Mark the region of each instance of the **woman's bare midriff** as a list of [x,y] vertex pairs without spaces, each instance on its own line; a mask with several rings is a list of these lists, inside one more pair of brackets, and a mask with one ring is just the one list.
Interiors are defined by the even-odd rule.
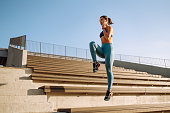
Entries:
[[102,44],[107,43],[112,43],[112,37],[108,40],[107,41],[103,35],[101,38],[101,40]]

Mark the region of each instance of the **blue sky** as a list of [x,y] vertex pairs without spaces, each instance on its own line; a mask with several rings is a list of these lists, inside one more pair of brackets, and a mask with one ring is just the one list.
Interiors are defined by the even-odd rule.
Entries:
[[28,40],[38,41],[56,44],[88,49],[90,41],[94,41],[100,45],[101,45],[99,35],[101,31],[101,27],[99,21],[100,15],[106,15],[111,18],[114,23],[112,26],[114,30],[113,41],[116,54],[120,54],[149,57],[170,59],[170,52],[169,54],[170,46],[170,0],[0,0],[0,48],[8,48],[9,38],[20,36],[26,34]]

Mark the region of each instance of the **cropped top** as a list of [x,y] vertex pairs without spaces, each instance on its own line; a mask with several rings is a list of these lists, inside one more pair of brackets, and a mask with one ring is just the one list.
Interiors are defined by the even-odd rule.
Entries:
[[103,30],[100,34],[100,39],[103,35],[104,36]]

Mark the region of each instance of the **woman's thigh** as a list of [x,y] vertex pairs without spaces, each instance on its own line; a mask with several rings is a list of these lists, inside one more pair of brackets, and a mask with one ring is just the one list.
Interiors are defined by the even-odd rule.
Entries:
[[105,58],[103,48],[101,47],[97,44],[96,45],[96,52],[99,57],[104,58]]
[[104,46],[104,51],[105,61],[107,66],[112,66],[113,65],[114,57],[114,53],[113,46],[108,44],[109,45]]

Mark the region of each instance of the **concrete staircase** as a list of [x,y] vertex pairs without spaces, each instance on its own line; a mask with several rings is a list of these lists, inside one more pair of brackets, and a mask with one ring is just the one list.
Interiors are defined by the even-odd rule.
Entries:
[[[117,113],[154,112],[161,112],[170,110],[166,105],[169,105],[170,99],[170,82],[169,78],[162,78],[161,75],[151,75],[147,73],[143,72],[139,72],[132,70],[122,68],[114,67],[113,68],[115,79],[113,86],[113,89],[115,89],[115,93],[109,102],[104,101],[105,90],[107,87],[107,76],[106,76],[104,64],[102,64],[98,73],[92,73],[92,64],[88,62],[68,60],[55,58],[28,56],[28,63],[27,68],[0,67],[0,113],[44,113],[65,112],[69,109],[68,113],[71,111],[71,113]],[[102,90],[98,92],[91,92],[94,88]],[[81,69],[78,69],[80,64],[84,64],[85,67]],[[162,106],[157,109],[153,107],[160,105]],[[62,91],[57,88],[62,86],[63,87]],[[142,109],[142,105],[144,108],[148,108],[148,110]],[[50,88],[46,91],[45,87]],[[93,82],[89,82],[90,79]],[[131,110],[128,110],[130,106]],[[91,109],[91,112],[87,111]]]
[[[84,112],[92,107],[98,108],[99,107],[106,107],[111,106],[115,107],[118,106],[122,106],[122,108],[127,105],[140,106],[145,105],[149,105],[153,107],[157,104],[165,104],[165,103],[169,104],[170,100],[170,78],[164,78],[160,75],[152,75],[145,72],[138,72],[134,70],[131,70],[118,67],[113,67],[113,71],[115,79],[113,85],[113,90],[115,94],[114,95],[109,102],[103,101],[104,97],[105,91],[107,87],[107,78],[104,64],[101,65],[100,70],[96,73],[92,73],[92,64],[88,62],[76,61],[63,59],[43,57],[37,56],[28,56],[28,63],[27,67],[33,68],[32,78],[35,83],[41,83],[44,88],[44,91],[51,101],[55,100],[56,109],[74,109],[83,108]],[[52,85],[47,85],[47,83],[52,83]],[[148,110],[147,112],[152,112],[151,107],[150,111]],[[135,109],[130,112],[135,112]],[[163,108],[158,110],[163,111]],[[110,112],[115,112],[113,111],[107,111]],[[79,66],[84,66],[80,68]],[[143,112],[142,110],[138,112]],[[121,111],[124,112],[126,111]]]

